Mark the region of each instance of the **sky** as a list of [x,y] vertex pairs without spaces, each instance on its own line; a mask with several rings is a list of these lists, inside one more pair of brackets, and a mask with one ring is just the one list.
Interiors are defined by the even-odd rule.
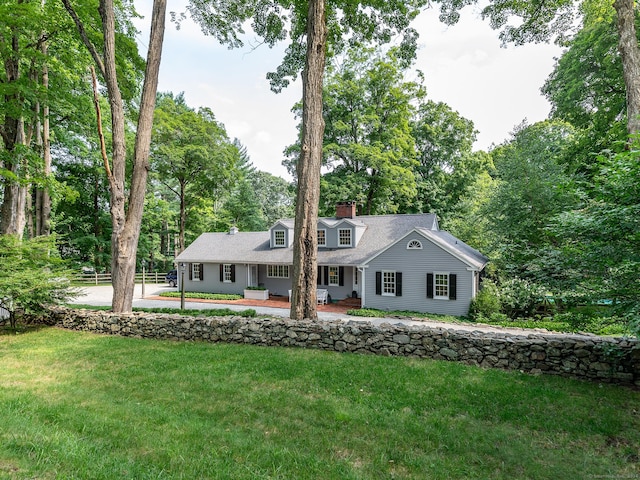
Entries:
[[[471,6],[464,9],[457,25],[449,27],[439,22],[437,9],[426,10],[412,24],[419,34],[419,49],[415,67],[424,73],[428,99],[447,104],[462,116],[472,121],[478,133],[474,149],[485,150],[508,139],[515,126],[526,119],[529,124],[546,119],[551,107],[539,91],[561,53],[559,46],[545,44],[501,47],[497,32],[481,19],[478,7]],[[237,138],[245,146],[253,164],[257,169],[291,179],[282,163],[284,148],[294,143],[297,135],[297,120],[291,111],[294,104],[300,100],[302,89],[299,80],[277,95],[270,90],[266,73],[275,70],[282,58],[285,46],[270,49],[249,35],[244,47],[232,50],[218,44],[215,39],[202,34],[199,27],[187,19],[178,31],[173,23],[167,21],[158,90],[163,92],[184,93],[188,105],[195,108],[202,106],[211,108],[219,122],[223,123],[230,138]],[[151,6],[151,0],[136,0],[136,8],[144,18],[137,22],[142,56],[146,55]],[[169,1],[169,11],[184,11],[184,0]]]

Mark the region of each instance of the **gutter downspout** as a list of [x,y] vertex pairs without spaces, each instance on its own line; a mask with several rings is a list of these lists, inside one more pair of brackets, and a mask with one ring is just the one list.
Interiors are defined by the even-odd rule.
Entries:
[[365,307],[366,286],[365,275],[365,270],[368,266],[358,266],[357,269],[361,274],[361,308]]

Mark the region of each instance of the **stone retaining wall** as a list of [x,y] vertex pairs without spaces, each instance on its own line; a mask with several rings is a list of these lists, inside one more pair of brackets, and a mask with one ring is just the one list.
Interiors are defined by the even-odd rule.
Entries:
[[185,317],[178,315],[141,313],[123,314],[62,308],[56,308],[51,311],[51,322],[65,328],[107,334],[144,338],[236,343],[270,346],[298,347],[367,354],[407,356],[455,361],[483,367],[517,370],[534,374],[544,373],[598,381],[640,386],[640,344],[637,340],[580,335],[553,334],[525,331],[521,334],[472,332],[451,328],[438,328],[386,324],[375,326],[367,322],[342,322],[296,321],[280,318],[208,317]]

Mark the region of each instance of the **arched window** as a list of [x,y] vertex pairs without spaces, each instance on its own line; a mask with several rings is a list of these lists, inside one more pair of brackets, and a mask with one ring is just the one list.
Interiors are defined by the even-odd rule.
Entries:
[[407,249],[422,249],[422,245],[420,241],[416,240],[410,240],[407,245]]

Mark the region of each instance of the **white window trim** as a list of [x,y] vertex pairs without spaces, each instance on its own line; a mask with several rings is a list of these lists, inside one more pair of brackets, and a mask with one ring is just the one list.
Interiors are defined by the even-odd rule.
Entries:
[[[433,273],[434,277],[433,283],[434,287],[434,299],[439,300],[449,300],[449,294],[450,290],[449,279],[450,272],[435,272]],[[437,278],[439,275],[444,276],[446,277],[446,281],[447,295],[445,296],[441,295],[437,295]]]
[[324,232],[324,243],[320,243],[320,237],[318,234],[318,246],[326,246],[326,240],[327,238],[326,229],[318,229],[318,233],[320,232]]
[[192,272],[192,281],[197,281],[197,282],[201,281],[200,278],[200,272],[201,264],[199,263],[193,263],[191,264]]
[[[330,286],[339,286],[339,277],[340,279],[339,271],[339,267],[337,266],[329,266],[328,269],[328,275],[327,284]],[[331,273],[332,269],[335,269],[336,275],[335,274],[336,281],[335,283],[331,283],[332,274]]]
[[[348,228],[339,228],[337,232],[337,243],[339,248],[347,248],[352,246],[353,244],[353,234],[352,229]],[[349,244],[342,244],[341,241],[341,232],[346,232],[344,231],[349,232]]]
[[[397,280],[396,275],[396,271],[384,270],[382,270],[381,276],[381,295],[384,296],[391,296],[395,297],[396,295],[396,282]],[[393,288],[393,292],[385,292],[385,274],[393,274],[393,280],[392,284]]]
[[[289,278],[290,272],[289,265],[280,265],[275,264],[271,265],[267,265],[267,278]],[[276,275],[272,274],[274,269],[276,270]],[[286,277],[284,274],[286,268]],[[280,271],[282,271],[282,275],[280,275]]]
[[231,276],[231,264],[223,264],[223,283],[232,283]]
[[422,247],[422,243],[419,240],[413,239],[408,242],[407,247],[408,250],[420,250],[424,247]]
[[[286,234],[285,230],[275,230],[274,233],[274,246],[277,247],[285,247],[286,245]],[[279,239],[277,234],[282,234],[282,240],[281,238],[282,243],[278,243]]]

